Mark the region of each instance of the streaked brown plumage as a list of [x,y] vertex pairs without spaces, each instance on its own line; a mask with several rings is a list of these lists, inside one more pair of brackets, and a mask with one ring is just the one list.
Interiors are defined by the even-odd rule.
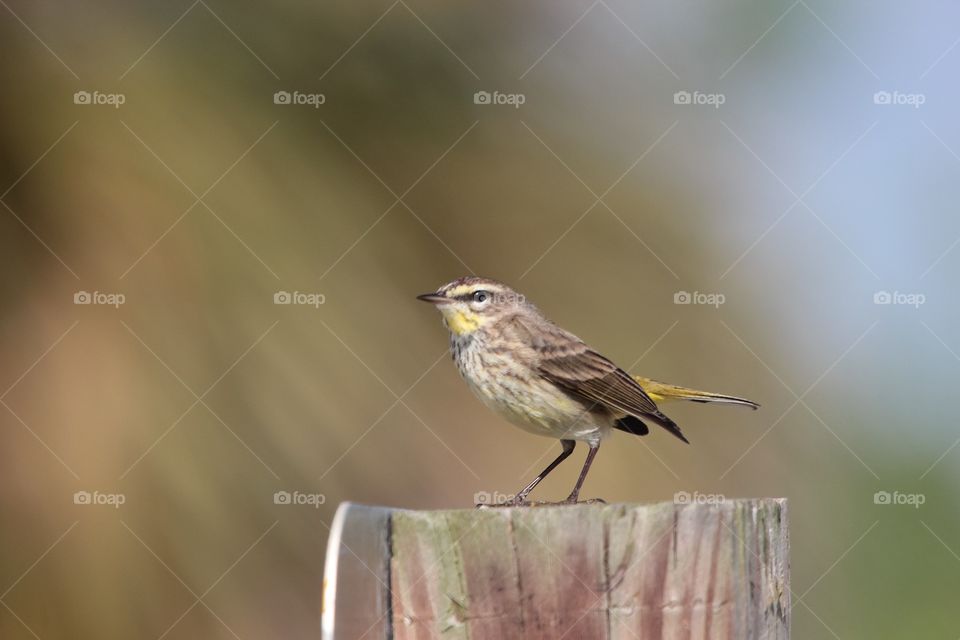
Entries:
[[437,306],[450,333],[452,357],[469,387],[485,404],[517,426],[531,432],[560,439],[564,451],[509,503],[523,505],[529,493],[550,471],[571,454],[577,441],[586,442],[591,447],[575,488],[565,502],[577,502],[583,481],[601,442],[614,428],[640,436],[648,433],[646,422],[654,423],[686,443],[680,428],[658,408],[653,398],[736,404],[757,408],[757,404],[742,398],[694,390],[631,376],[574,335],[545,318],[538,309],[501,282],[469,275],[444,285],[435,292],[418,297]]

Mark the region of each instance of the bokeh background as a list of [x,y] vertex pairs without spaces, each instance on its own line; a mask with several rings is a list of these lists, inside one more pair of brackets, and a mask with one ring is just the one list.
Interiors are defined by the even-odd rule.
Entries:
[[[664,501],[678,492],[790,498],[795,638],[955,638],[960,636],[960,534],[956,381],[960,372],[958,91],[960,12],[952,2],[662,1],[265,3],[212,1],[80,3],[2,0],[0,10],[2,95],[0,329],[0,500],[0,638],[317,638],[324,545],[336,505],[345,500],[418,509],[469,507],[478,492],[513,493],[560,450],[556,443],[520,432],[485,410],[457,377],[437,313],[413,297],[469,272],[505,280],[625,368],[663,380],[748,396],[764,405],[758,412],[690,404],[669,409],[693,443],[688,447],[660,432],[643,439],[618,434],[602,448],[584,493],[614,501]],[[564,498],[583,459],[581,451],[542,485],[542,499]],[[274,504],[277,491],[324,496],[322,506]],[[723,305],[674,304],[677,293],[721,294]],[[522,96],[523,105],[475,103],[479,91]],[[319,305],[273,303],[277,292],[315,294]],[[77,292],[88,293],[123,305],[75,304]],[[83,491],[121,505],[74,503]],[[876,504],[876,491],[916,504]],[[893,304],[875,304],[877,292],[890,292]]]

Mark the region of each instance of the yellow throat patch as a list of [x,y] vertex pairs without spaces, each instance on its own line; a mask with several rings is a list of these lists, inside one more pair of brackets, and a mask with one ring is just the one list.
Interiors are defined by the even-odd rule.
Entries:
[[480,327],[482,323],[481,319],[478,314],[469,311],[457,310],[451,310],[443,314],[445,323],[451,332],[458,336],[460,336],[471,333]]

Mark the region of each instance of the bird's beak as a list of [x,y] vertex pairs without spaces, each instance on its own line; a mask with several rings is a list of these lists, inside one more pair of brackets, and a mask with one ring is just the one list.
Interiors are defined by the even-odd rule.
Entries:
[[446,303],[450,301],[447,297],[437,293],[428,293],[426,294],[418,295],[416,299],[423,301],[436,305]]

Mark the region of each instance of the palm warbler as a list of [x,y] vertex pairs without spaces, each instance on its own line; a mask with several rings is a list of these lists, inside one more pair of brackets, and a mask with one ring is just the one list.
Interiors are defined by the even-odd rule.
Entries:
[[680,399],[704,403],[725,403],[758,408],[758,404],[742,398],[679,387],[628,374],[584,343],[581,339],[550,321],[522,296],[501,282],[470,276],[457,279],[432,292],[417,298],[436,305],[451,336],[451,352],[459,372],[482,402],[513,424],[529,432],[560,439],[563,451],[508,503],[517,506],[526,504],[529,493],[555,468],[572,453],[578,440],[588,443],[589,451],[575,486],[564,503],[576,503],[584,481],[602,440],[614,429],[640,436],[648,434],[647,421],[657,425],[688,444],[678,425],[660,411],[654,401]]

